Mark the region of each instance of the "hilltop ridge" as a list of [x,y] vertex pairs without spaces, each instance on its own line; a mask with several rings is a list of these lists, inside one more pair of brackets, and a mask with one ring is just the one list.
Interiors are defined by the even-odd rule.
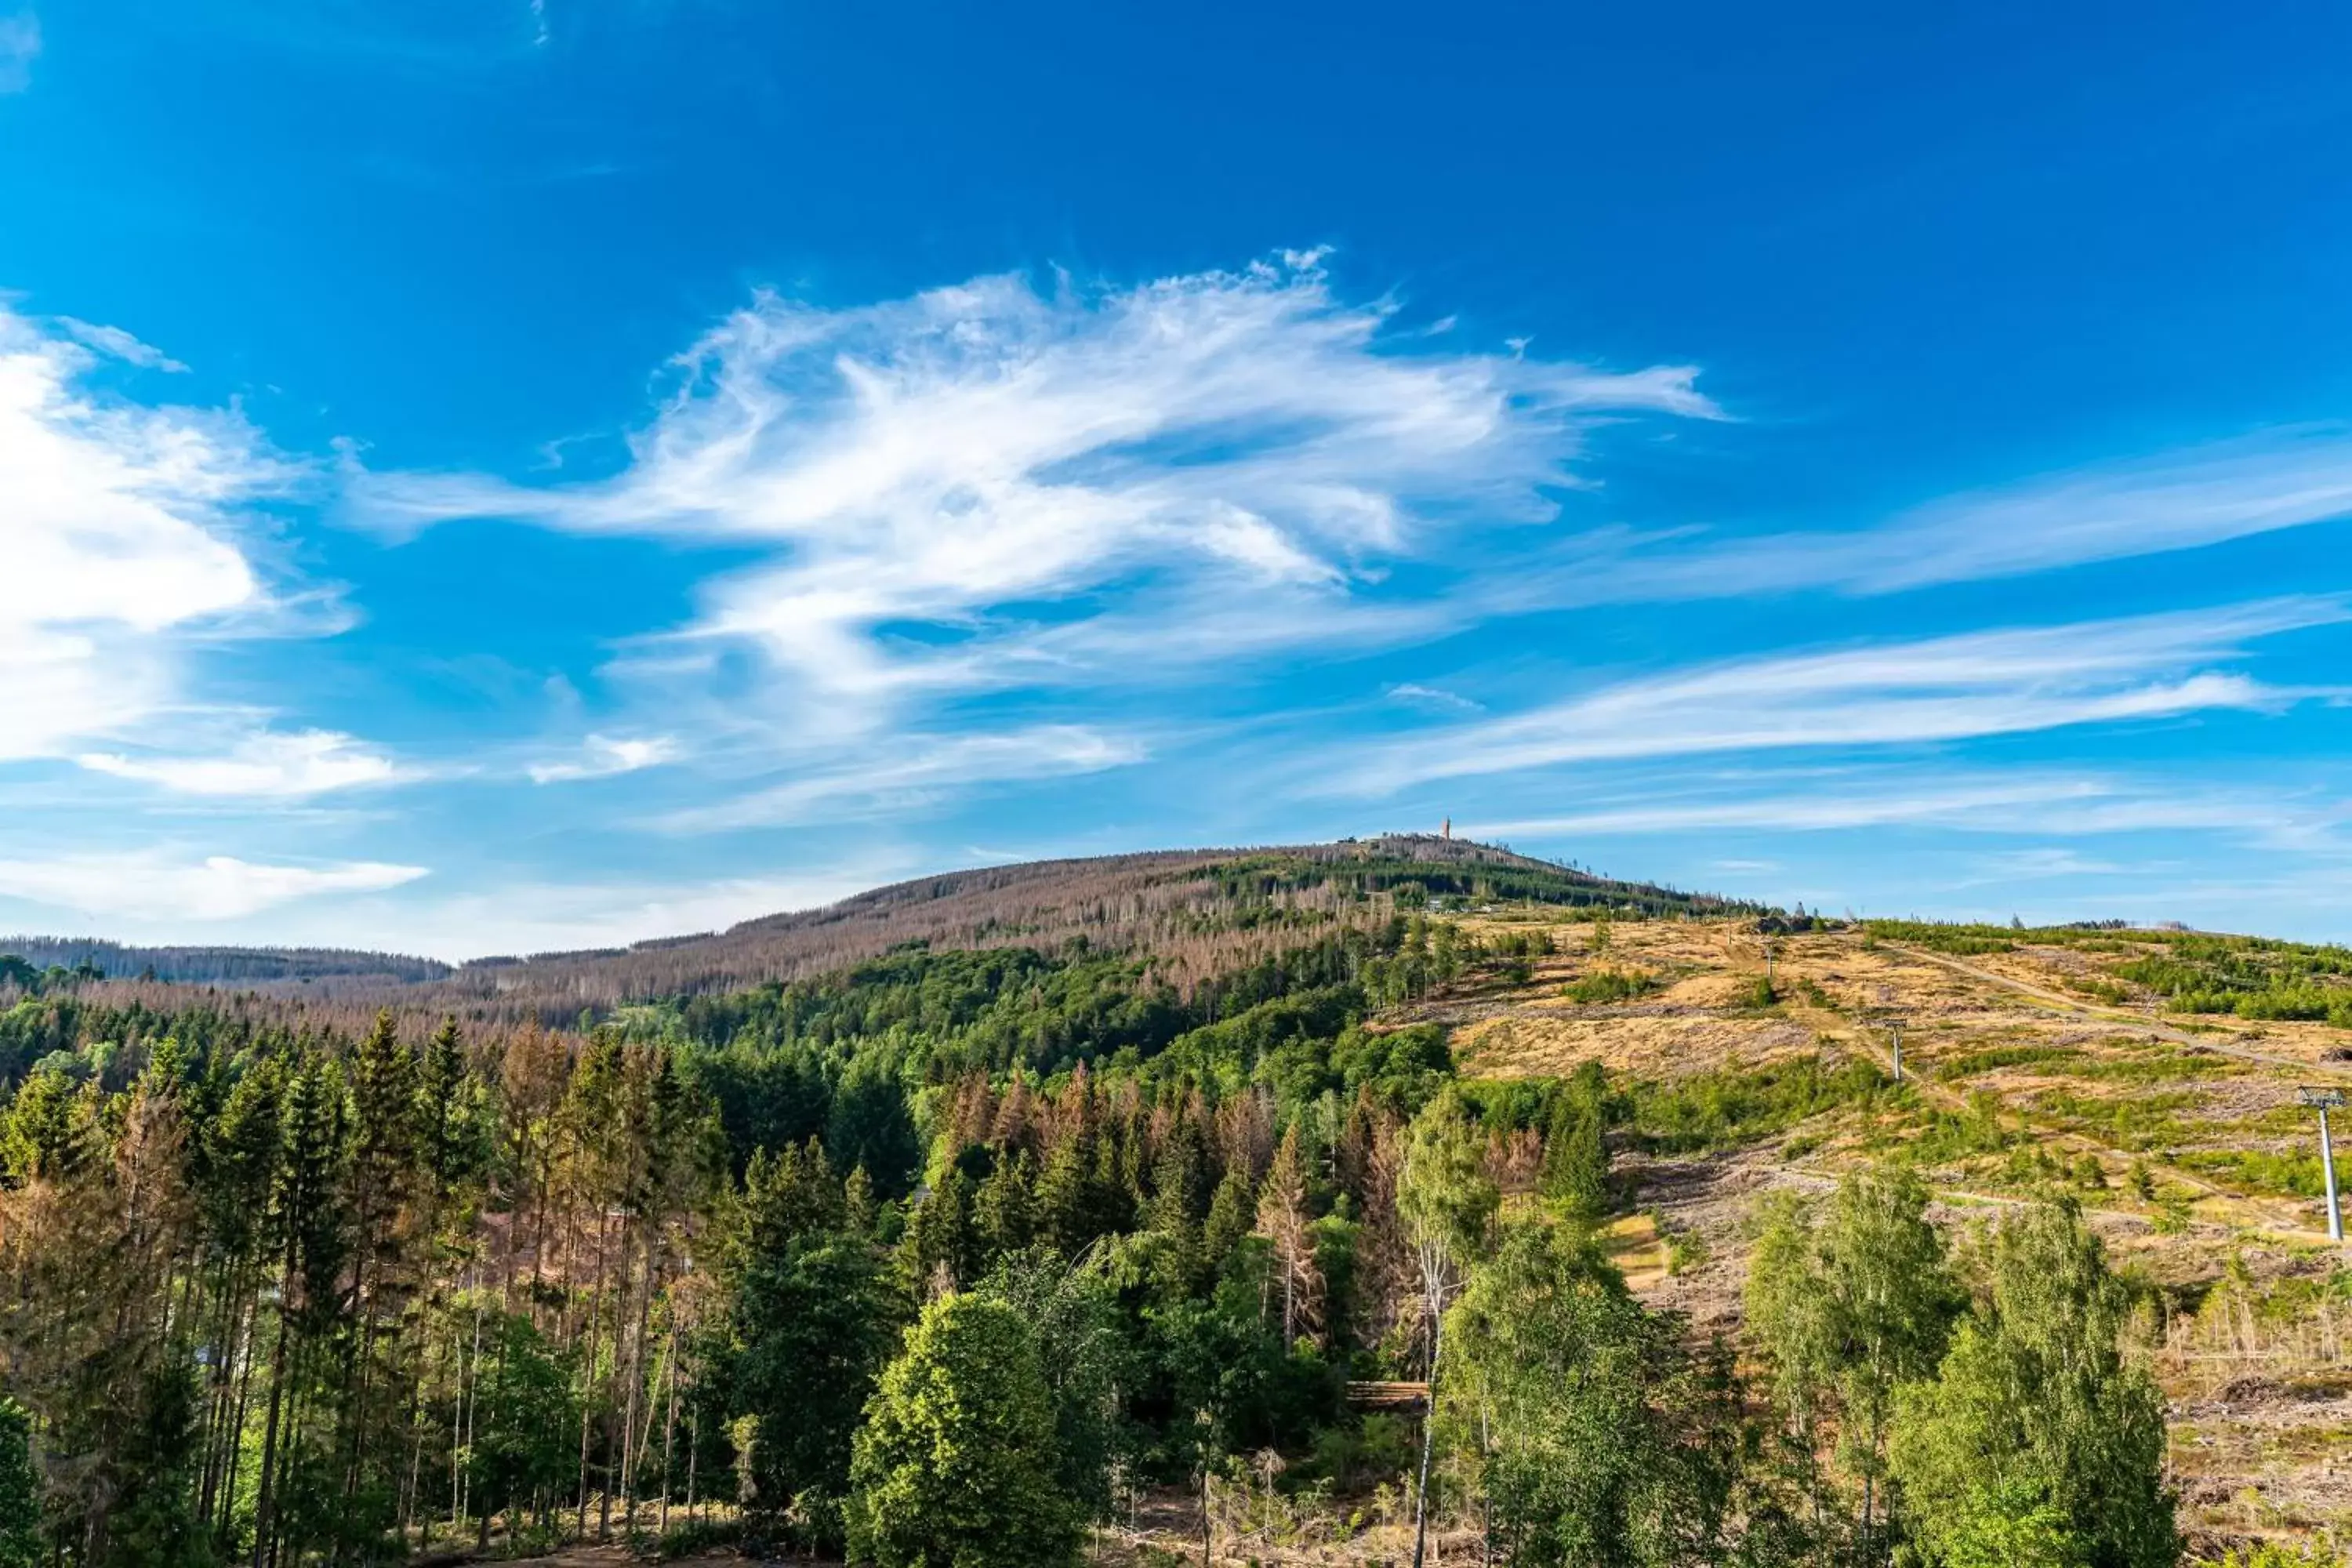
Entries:
[[626,948],[477,961],[426,988],[446,1004],[478,1016],[535,1007],[551,1017],[648,997],[708,994],[814,976],[913,943],[942,948],[1056,947],[1075,940],[1118,951],[1150,950],[1165,979],[1183,989],[1210,975],[1388,915],[1394,909],[1451,900],[1502,899],[1570,907],[1606,904],[1653,915],[1748,913],[1757,907],[1651,883],[1606,878],[1487,844],[1409,833],[1305,845],[1178,849],[1034,861],[942,872],[876,888],[821,908],[760,917],[716,932],[649,941]]
[[1760,906],[1589,872],[1474,840],[1424,834],[1391,834],[1306,845],[1189,848],[1041,860],[943,871],[869,889],[819,908],[763,915],[716,931],[664,936],[623,947],[483,957],[455,966],[383,954],[243,948],[138,949],[87,940],[25,939],[48,952],[91,955],[110,978],[137,978],[152,963],[157,979],[303,994],[355,1005],[437,1007],[481,1021],[537,1014],[551,1023],[646,998],[719,993],[824,973],[910,944],[946,948],[1056,947],[1075,940],[1118,951],[1150,950],[1164,977],[1182,989],[1220,970],[1433,901],[1510,900],[1571,908],[1601,905],[1653,917],[1762,912]]

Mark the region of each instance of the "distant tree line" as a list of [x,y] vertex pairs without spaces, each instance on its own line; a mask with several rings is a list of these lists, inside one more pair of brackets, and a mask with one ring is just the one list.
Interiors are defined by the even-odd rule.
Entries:
[[407,984],[440,979],[454,973],[454,966],[430,959],[390,953],[332,949],[206,946],[134,946],[104,940],[0,936],[0,974],[5,974],[10,955],[38,970],[61,968],[84,973],[90,978],[143,978],[174,983],[246,984],[309,981],[330,977],[365,977],[380,982]]

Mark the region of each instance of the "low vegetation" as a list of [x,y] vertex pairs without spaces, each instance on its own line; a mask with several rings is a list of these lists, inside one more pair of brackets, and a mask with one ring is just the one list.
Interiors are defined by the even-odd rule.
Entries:
[[1636,1000],[1657,988],[1657,977],[1645,972],[1603,967],[1581,976],[1565,987],[1563,994],[1570,1000],[1580,1004],[1601,1005]]

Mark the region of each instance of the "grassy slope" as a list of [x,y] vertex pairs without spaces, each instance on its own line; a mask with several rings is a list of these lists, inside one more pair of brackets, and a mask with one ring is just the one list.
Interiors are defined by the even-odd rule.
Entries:
[[[1760,1193],[1780,1185],[1821,1191],[1854,1163],[1900,1154],[1920,1163],[1956,1226],[2055,1186],[2075,1193],[2125,1262],[2164,1289],[2160,1372],[2174,1400],[2175,1458],[2190,1523],[2233,1533],[2352,1521],[2352,1371],[2343,1355],[2352,1301],[2317,1306],[2341,1255],[2326,1243],[2313,1118],[2295,1102],[2299,1084],[2352,1084],[2352,1030],[2324,1022],[2171,1011],[2187,965],[2191,1003],[2213,1006],[2213,975],[2235,972],[2240,995],[2337,984],[2316,952],[2147,931],[1957,932],[1923,928],[1794,934],[1772,938],[1778,1002],[1758,1005],[1767,942],[1748,921],[1617,922],[1604,952],[1592,952],[1590,925],[1562,927],[1551,958],[1525,984],[1454,995],[1415,1011],[1451,1023],[1465,1073],[1499,1077],[1560,1073],[1591,1058],[1638,1082],[1642,1215],[1620,1225],[1618,1245],[1637,1287],[1719,1326],[1736,1319],[1748,1217]],[[1570,988],[1602,971],[1649,979],[1631,999],[1580,1003]],[[1888,1040],[1872,1015],[1902,1013],[1907,1087],[1883,1087]],[[1655,1222],[1684,1237],[1685,1267],[1669,1274]],[[1629,988],[1585,984],[1584,995]]]

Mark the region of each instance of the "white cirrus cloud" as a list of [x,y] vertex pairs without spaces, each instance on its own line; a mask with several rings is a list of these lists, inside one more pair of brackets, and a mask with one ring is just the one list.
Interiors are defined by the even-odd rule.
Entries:
[[1460,825],[1470,837],[1531,841],[1601,837],[1679,837],[1712,833],[1824,833],[1899,827],[1985,835],[2096,836],[2195,832],[2303,850],[2346,847],[2340,832],[2352,819],[2352,803],[2308,790],[2222,786],[2205,782],[2035,769],[2020,773],[1925,772],[1895,767],[1774,772],[1652,780],[1558,813]]
[[2216,544],[2255,535],[2352,518],[2352,433],[2336,426],[2292,428],[2176,451],[2136,462],[2101,465],[1939,500],[1864,531],[1791,532],[1717,542],[1692,529],[1645,537],[1622,531],[1597,531],[1583,540],[1588,554],[1570,571],[1545,574],[1547,596],[1567,604],[1704,600],[1762,593],[1822,589],[1853,595],[1890,594],[1943,584],[1998,578]]
[[31,64],[40,52],[43,41],[37,14],[28,9],[0,18],[0,95],[22,91],[31,84]]
[[1464,712],[1484,711],[1486,705],[1445,689],[1415,682],[1404,682],[1390,687],[1386,694],[1391,700],[1407,705],[1443,711]]
[[0,896],[97,919],[143,921],[236,920],[295,901],[329,895],[380,892],[427,875],[425,868],[368,861],[298,864],[256,862],[221,854],[196,858],[156,850],[73,854],[37,858],[0,858]]
[[303,912],[303,941],[368,950],[396,948],[456,963],[495,955],[516,956],[607,948],[719,930],[748,920],[830,905],[856,893],[918,873],[931,863],[850,847],[835,865],[705,879],[522,881],[429,898],[418,895],[327,905]]
[[90,350],[0,306],[0,557],[7,562],[7,589],[0,596],[0,761],[70,754],[76,742],[118,734],[177,698],[184,638],[266,618],[277,608],[239,538],[241,507],[284,490],[297,475],[236,412],[143,405],[85,390],[80,382],[95,363]]
[[584,738],[578,755],[572,758],[530,764],[526,771],[533,783],[543,784],[605,778],[676,762],[683,753],[678,742],[671,736],[615,737],[592,733]]
[[862,757],[845,763],[809,767],[784,782],[708,805],[679,810],[661,819],[659,826],[675,832],[709,832],[848,819],[917,810],[945,795],[997,784],[1080,775],[1141,763],[1149,753],[1140,741],[1077,725],[1038,724],[988,732],[949,736],[909,735],[895,738],[887,755]]
[[84,769],[160,786],[176,794],[213,797],[299,798],[342,789],[393,783],[402,775],[392,757],[341,731],[312,730],[294,732],[259,731],[245,736],[223,753],[208,755],[104,752],[85,752],[74,759]]
[[1953,884],[1958,888],[2010,884],[2019,881],[2054,878],[2125,876],[2157,869],[2144,865],[2132,866],[2085,858],[2075,850],[2061,846],[2041,846],[2000,851],[1978,857],[1972,874]]
[[[1197,609],[1254,648],[1328,635],[1333,616],[1396,562],[1430,554],[1473,529],[1551,519],[1590,425],[1631,412],[1717,417],[1685,366],[1615,374],[1517,354],[1450,351],[1391,328],[1392,308],[1342,300],[1312,255],[1118,289],[993,276],[886,303],[832,310],[763,294],[679,356],[679,384],[610,479],[531,487],[471,475],[352,474],[354,515],[395,531],[463,516],[508,516],[577,531],[662,535],[772,549],[771,559],[709,583],[691,636],[754,649],[782,677],[771,689],[854,731],[887,721],[892,699],[1021,685],[1125,680],[1156,664],[1222,651],[1182,629]],[[1156,661],[1120,658],[1137,621],[1176,630]]]
[[1497,774],[1576,763],[1811,747],[1867,747],[2035,731],[2088,723],[2162,718],[2217,708],[2274,710],[2319,693],[2265,686],[2240,673],[2203,667],[2231,659],[2256,637],[2352,619],[2352,609],[2335,600],[2295,597],[2223,608],[2022,629],[2003,629],[1818,653],[1769,656],[1621,683],[1504,718],[1455,725],[1368,750],[1356,764],[1328,771],[1347,790],[1384,791],[1428,780]]
[[186,374],[190,367],[119,327],[88,322],[70,317],[58,317],[55,324],[67,336],[89,349],[141,368],[160,370],[171,374]]
[[2186,549],[2352,516],[2352,434],[2339,428],[2304,428],[2170,453],[2151,460],[2098,467],[1946,500],[1906,515],[1884,533],[1871,559],[1856,562],[1852,584],[1861,592],[1888,592],[1936,583],[2003,576],[2093,562]]

